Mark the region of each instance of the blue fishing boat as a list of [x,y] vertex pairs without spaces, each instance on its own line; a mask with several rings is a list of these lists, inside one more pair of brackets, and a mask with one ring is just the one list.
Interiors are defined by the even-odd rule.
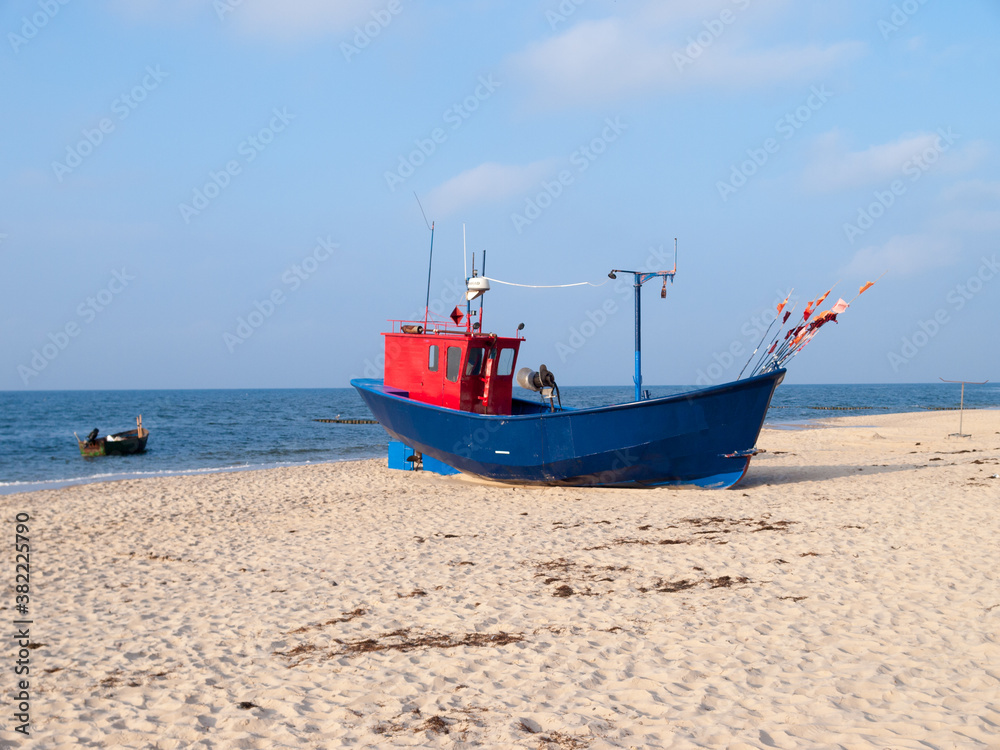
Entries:
[[[433,321],[426,311],[424,321],[392,321],[392,329],[385,333],[384,378],[350,381],[394,442],[404,445],[410,464],[419,463],[444,473],[459,472],[509,483],[616,487],[629,486],[696,485],[717,488],[733,487],[746,473],[774,391],[785,375],[781,360],[773,357],[746,379],[666,397],[652,398],[642,388],[641,363],[640,291],[643,284],[654,279],[663,279],[663,298],[676,273],[676,248],[673,271],[649,272],[613,270],[608,277],[621,273],[633,274],[635,297],[635,398],[633,402],[590,408],[563,407],[554,375],[543,364],[537,372],[525,367],[515,374],[523,324],[513,338],[482,332],[482,294],[490,289],[490,278],[475,273],[468,280],[466,311],[456,306],[448,321]],[[514,397],[514,380],[538,399]],[[479,296],[478,321],[470,302]]]
[[745,475],[774,390],[784,377],[784,369],[740,381],[663,398],[645,399],[629,403],[579,409],[513,398],[506,413],[475,413],[413,399],[409,390],[370,379],[351,381],[374,415],[394,440],[461,472],[505,482],[551,485],[624,486],[694,485],[719,488],[731,487]]

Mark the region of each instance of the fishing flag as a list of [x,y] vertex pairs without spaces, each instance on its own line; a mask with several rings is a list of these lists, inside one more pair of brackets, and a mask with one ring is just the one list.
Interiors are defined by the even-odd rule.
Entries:
[[830,321],[836,322],[837,314],[831,309],[821,313],[815,318],[811,324],[811,327],[818,328]]
[[[761,355],[751,374],[755,375],[774,371],[785,366],[787,362],[812,341],[819,329],[831,321],[837,324],[838,316],[848,309],[856,297],[849,302],[840,297],[829,309],[819,311],[820,307],[832,293],[834,286],[816,299],[806,303],[801,322],[796,320],[790,328],[785,331],[783,339],[776,334],[775,339],[765,355]],[[781,326],[782,330],[796,311],[797,302],[788,308],[790,293],[777,307],[778,318],[782,316]],[[866,291],[881,279],[881,277],[865,283],[858,289],[858,296]]]

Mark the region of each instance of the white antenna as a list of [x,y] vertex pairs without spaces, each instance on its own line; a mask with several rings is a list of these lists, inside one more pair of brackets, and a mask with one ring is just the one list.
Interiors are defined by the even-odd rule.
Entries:
[[466,240],[466,226],[463,222],[463,259],[464,275],[467,280],[468,277],[467,261]]

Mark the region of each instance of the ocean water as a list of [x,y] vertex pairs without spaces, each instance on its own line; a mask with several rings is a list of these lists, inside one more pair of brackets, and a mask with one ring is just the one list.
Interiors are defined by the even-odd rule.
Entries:
[[[0,494],[51,488],[79,482],[211,471],[253,469],[385,456],[388,437],[379,425],[332,424],[313,421],[321,418],[370,419],[371,415],[353,388],[333,389],[94,391],[0,392]],[[781,385],[776,392],[766,422],[773,426],[802,425],[824,417],[915,411],[958,407],[960,386],[940,383],[904,385]],[[73,432],[83,437],[97,426],[102,435],[132,429],[139,413],[150,434],[146,452],[137,456],[85,458],[80,455]],[[631,401],[634,390],[630,387],[566,387],[561,389],[565,405],[583,407]],[[1000,408],[1000,384],[966,387],[965,403],[968,408]],[[653,397],[689,391],[691,386],[649,386]]]

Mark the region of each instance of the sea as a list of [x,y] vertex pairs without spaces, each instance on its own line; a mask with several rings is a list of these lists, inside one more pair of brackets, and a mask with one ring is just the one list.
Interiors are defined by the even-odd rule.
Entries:
[[[372,416],[353,388],[325,389],[70,391],[0,392],[0,494],[50,489],[80,483],[143,477],[257,469],[354,460],[386,456],[388,437],[379,424],[348,424],[316,421],[321,419],[370,420]],[[955,428],[959,426],[960,385],[940,383],[933,384],[819,385],[780,385],[765,422],[773,428],[806,429],[828,417],[955,409]],[[151,434],[144,454],[85,458],[79,454],[74,432],[82,438],[97,427],[102,435],[133,429],[138,414]],[[577,386],[560,389],[564,405],[582,407],[632,401],[633,387]],[[966,386],[964,397],[965,408],[1000,408],[1000,384]],[[692,386],[648,386],[653,397],[690,391]]]

